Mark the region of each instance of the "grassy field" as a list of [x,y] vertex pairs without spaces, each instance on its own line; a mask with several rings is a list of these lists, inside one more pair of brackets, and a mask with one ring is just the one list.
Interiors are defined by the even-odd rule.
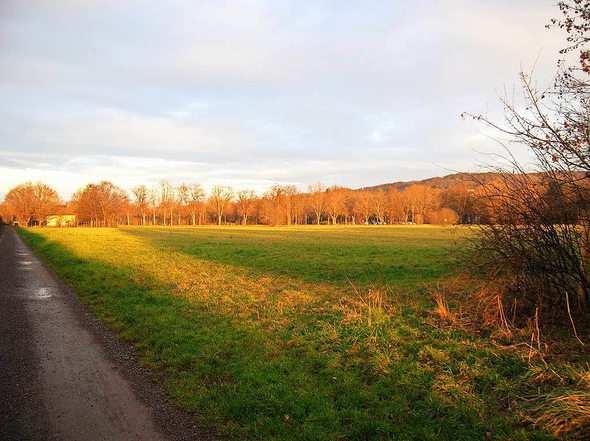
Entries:
[[470,334],[436,325],[429,287],[455,273],[458,264],[450,251],[470,233],[461,228],[417,227],[341,227],[311,226],[286,228],[244,227],[78,229],[33,229],[20,231],[27,241],[72,286],[99,317],[136,346],[143,362],[165,374],[167,390],[181,406],[195,411],[201,422],[232,438],[275,440],[465,440],[488,439],[523,440],[550,438],[520,423],[512,407],[516,395],[531,374],[525,362]]

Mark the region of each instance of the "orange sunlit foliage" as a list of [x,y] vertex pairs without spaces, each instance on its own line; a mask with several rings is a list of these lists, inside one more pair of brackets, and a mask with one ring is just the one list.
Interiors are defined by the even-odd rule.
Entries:
[[39,182],[35,183],[28,182],[15,187],[8,192],[2,205],[2,211],[1,215],[2,219],[8,222],[14,221],[24,226],[41,224],[47,216],[58,210],[60,204],[60,200],[56,191],[47,185]]
[[[166,180],[152,188],[140,184],[129,193],[107,181],[96,184],[89,184],[75,193],[68,206],[61,204],[56,193],[43,184],[24,184],[11,190],[0,208],[0,215],[4,221],[17,220],[27,225],[39,223],[48,215],[66,211],[77,216],[77,224],[87,226],[138,225],[155,225],[250,224],[283,225],[300,224],[373,224],[469,223],[485,218],[485,210],[477,205],[478,193],[472,187],[457,185],[444,189],[418,184],[399,189],[393,186],[383,189],[368,189],[354,190],[342,187],[326,187],[319,183],[310,186],[308,192],[300,192],[294,185],[275,185],[261,196],[250,190],[235,191],[228,186],[214,186],[207,196],[201,185],[185,183],[175,186]],[[476,215],[476,208],[481,212]]]

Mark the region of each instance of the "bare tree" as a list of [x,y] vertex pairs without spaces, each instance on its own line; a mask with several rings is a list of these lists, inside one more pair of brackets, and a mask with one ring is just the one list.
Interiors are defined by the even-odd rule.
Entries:
[[148,191],[148,201],[150,212],[151,210],[152,225],[156,225],[156,217],[159,205],[159,192],[157,188],[153,188]]
[[385,196],[385,211],[390,223],[400,223],[407,222],[407,213],[405,209],[406,203],[405,205],[404,194],[393,187],[387,189]]
[[283,187],[279,185],[273,185],[265,194],[263,198],[263,204],[262,204],[264,216],[267,222],[272,225],[279,225],[284,223],[285,211],[285,202],[286,196]]
[[466,223],[468,224],[474,222],[474,210],[476,202],[475,195],[475,190],[472,184],[470,189],[466,182],[460,182],[462,183],[454,184],[445,190],[442,196],[442,204],[443,206],[454,210],[457,214],[461,223]]
[[306,223],[306,208],[308,204],[307,201],[307,194],[298,193],[291,197],[291,204],[292,214],[293,220],[295,224],[301,224]]
[[363,223],[369,224],[370,218],[373,213],[373,192],[366,190],[362,190],[355,193],[355,202],[354,207],[355,211],[359,214]]
[[178,220],[178,224],[181,224],[182,215],[185,214],[188,208],[190,200],[190,189],[188,185],[182,182],[178,187],[176,191],[178,208],[177,212]]
[[139,186],[135,187],[132,191],[135,201],[135,205],[140,216],[141,220],[141,225],[146,225],[146,214],[149,204],[149,193],[147,188],[144,184]]
[[191,220],[193,227],[196,223],[197,213],[199,214],[199,225],[202,221],[203,202],[205,195],[203,188],[198,184],[192,184],[189,188],[189,203],[188,203],[191,214]]
[[233,197],[233,191],[230,187],[222,186],[213,186],[209,200],[210,204],[214,210],[216,215],[218,225],[221,225],[224,213],[228,205]]
[[103,181],[98,184],[89,184],[74,195],[76,213],[80,220],[87,222],[92,226],[114,226],[118,224],[123,213],[124,213],[128,200],[127,196],[123,190],[107,181]]
[[316,223],[319,225],[321,221],[322,214],[324,213],[325,197],[325,191],[326,189],[324,185],[320,183],[316,183],[309,187],[309,202],[316,218]]
[[338,187],[330,187],[326,193],[326,209],[332,223],[334,226],[337,222],[339,217],[345,215],[346,209],[346,190],[342,188]]
[[167,181],[162,181],[160,184],[160,194],[159,201],[160,203],[159,208],[162,213],[163,217],[163,225],[167,225],[166,221],[168,213],[169,215],[169,225],[172,226],[173,224],[173,220],[174,196],[174,189],[171,184]]
[[298,193],[297,187],[293,185],[284,185],[283,188],[285,208],[285,216],[287,225],[291,225],[293,218],[293,204],[295,197]]
[[245,225],[247,224],[248,218],[251,214],[252,210],[254,207],[256,196],[254,191],[248,190],[244,190],[237,193],[237,212],[242,224]]
[[424,185],[418,184],[414,184],[407,188],[404,192],[406,195],[410,208],[411,217],[413,223],[420,224],[424,223],[428,211],[439,209],[440,201],[440,191]]
[[375,215],[378,224],[382,224],[384,223],[386,207],[386,201],[385,194],[382,190],[378,190],[373,193],[372,199],[373,209],[372,211]]

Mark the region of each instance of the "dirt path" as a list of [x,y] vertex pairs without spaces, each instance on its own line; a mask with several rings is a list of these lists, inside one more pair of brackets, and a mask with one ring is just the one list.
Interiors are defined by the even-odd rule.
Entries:
[[153,410],[138,397],[129,381],[119,371],[120,367],[107,354],[103,345],[81,318],[71,292],[63,287],[31,252],[11,228],[7,228],[0,238],[0,440],[165,440],[153,414]]

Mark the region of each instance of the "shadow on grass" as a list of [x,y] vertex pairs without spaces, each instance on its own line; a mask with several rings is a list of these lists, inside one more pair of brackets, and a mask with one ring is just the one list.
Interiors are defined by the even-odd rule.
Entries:
[[[329,283],[341,286],[352,280],[358,285],[378,284],[384,286],[394,285],[409,288],[438,279],[450,274],[456,266],[451,251],[452,238],[449,228],[443,234],[435,228],[418,230],[420,234],[406,232],[402,229],[384,228],[380,230],[359,227],[337,231],[290,230],[222,229],[200,228],[160,229],[128,228],[121,229],[124,233],[149,241],[152,246],[162,249],[170,249],[196,258],[247,269],[253,275],[285,276],[310,283]],[[322,235],[319,241],[318,234]]]
[[[133,282],[132,267],[116,267],[97,260],[81,259],[63,246],[27,229],[21,233],[34,250],[45,258],[56,273],[71,285],[95,314],[122,337],[134,343],[144,363],[164,373],[167,390],[179,404],[199,415],[200,421],[233,438],[292,440],[332,440],[343,439],[366,440],[463,440],[486,439],[487,433],[498,439],[545,439],[536,433],[514,426],[514,421],[492,406],[483,411],[462,400],[447,400],[437,393],[433,369],[422,360],[420,342],[410,342],[386,373],[376,372],[370,367],[375,356],[367,345],[355,345],[355,338],[332,341],[321,323],[271,334],[238,318],[218,313],[199,301],[176,297],[158,280],[146,276],[141,284]],[[496,385],[489,378],[490,383],[480,385],[482,396]],[[506,362],[506,369],[513,369],[511,362]]]

